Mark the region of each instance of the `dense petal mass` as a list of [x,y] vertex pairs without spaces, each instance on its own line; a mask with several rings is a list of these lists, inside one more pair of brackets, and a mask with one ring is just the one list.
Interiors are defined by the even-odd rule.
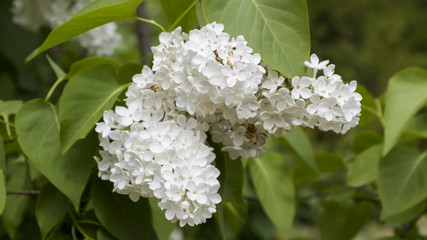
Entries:
[[[169,33],[160,33],[160,44],[152,48],[154,56],[152,68],[144,66],[140,74],[136,74],[126,93],[125,105],[116,107],[114,111],[105,112],[103,122],[98,123],[95,130],[99,133],[100,145],[103,149],[97,157],[99,176],[114,183],[114,191],[128,195],[134,202],[140,197],[154,197],[158,199],[158,206],[165,211],[165,217],[172,221],[179,221],[180,226],[201,224],[213,215],[221,198],[219,194],[219,171],[212,164],[215,158],[213,150],[207,143],[207,135],[214,142],[222,144],[222,150],[228,153],[231,159],[255,157],[263,151],[268,134],[280,135],[284,131],[290,131],[293,126],[317,127],[321,130],[342,133],[357,125],[360,114],[360,94],[356,93],[356,81],[346,85],[339,75],[335,74],[335,66],[326,61],[319,62],[317,55],[311,55],[311,61],[305,64],[314,70],[314,76],[296,76],[292,79],[285,78],[262,62],[259,54],[253,54],[242,35],[235,38],[224,32],[223,24],[211,23],[200,29],[190,31],[188,35],[178,28]],[[323,70],[323,75],[317,78],[317,70]]]

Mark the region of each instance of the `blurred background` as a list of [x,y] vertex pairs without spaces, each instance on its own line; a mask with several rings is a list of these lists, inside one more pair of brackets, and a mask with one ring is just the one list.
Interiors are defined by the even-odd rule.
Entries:
[[[346,81],[356,80],[362,85],[375,97],[380,97],[386,88],[388,80],[393,74],[408,66],[419,66],[427,69],[427,0],[355,0],[351,1],[329,0],[307,0],[308,5],[312,46],[310,51],[317,54],[322,60],[328,59],[336,65],[336,71]],[[306,131],[310,138],[318,159],[328,159],[327,165],[323,165],[325,174],[321,176],[313,176],[308,167],[295,163],[294,172],[298,196],[313,196],[300,199],[295,224],[295,231],[293,239],[318,239],[320,234],[317,228],[319,221],[332,221],[333,216],[329,219],[322,214],[322,209],[334,207],[324,203],[326,199],[349,199],[353,192],[345,190],[345,177],[344,166],[354,155],[358,147],[355,136],[366,129],[379,130],[379,123],[373,122],[351,131],[348,135],[342,136],[310,130]],[[56,79],[46,59],[43,55],[28,63],[24,63],[24,58],[45,39],[51,29],[43,28],[35,33],[13,24],[10,9],[12,0],[0,0],[0,7],[0,78],[0,100],[20,99],[25,100],[45,96],[49,89]],[[120,22],[118,27],[124,39],[111,57],[123,61],[143,61],[150,58],[150,54],[141,48],[157,44],[159,29],[149,26],[145,34],[144,41],[141,45],[140,26],[132,22]],[[281,237],[262,211],[258,202],[250,197],[253,193],[247,182],[245,192],[247,196],[249,213],[245,215],[246,223],[242,226],[241,239],[275,239]],[[88,56],[88,51],[81,48],[77,42],[71,41],[56,47],[47,52],[66,72],[71,63]],[[175,18],[166,18],[161,6],[169,1],[147,0],[141,14],[153,19],[167,28],[174,22]],[[394,230],[390,227],[384,227],[378,222],[373,222],[357,235],[357,239],[372,239],[376,237],[389,235]],[[210,221],[205,225],[185,229],[186,238],[211,238],[217,234],[214,222]],[[288,152],[279,140],[272,140],[269,147],[287,155],[292,160],[292,153]],[[198,27],[194,23],[186,22],[186,30]],[[192,0],[173,1],[169,4],[188,3]],[[330,196],[323,196],[318,194],[325,191],[335,193]],[[59,96],[57,91],[52,101]],[[371,132],[373,140],[377,136]],[[361,116],[363,120],[370,116]],[[316,182],[311,182],[316,177]]]

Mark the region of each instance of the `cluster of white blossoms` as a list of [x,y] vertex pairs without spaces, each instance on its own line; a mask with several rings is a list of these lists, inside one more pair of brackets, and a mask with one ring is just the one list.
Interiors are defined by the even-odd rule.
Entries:
[[[12,4],[11,10],[13,14],[12,18],[13,22],[26,28],[32,31],[37,31],[42,27],[48,27],[52,29],[64,23],[86,5],[94,0],[14,0]],[[107,56],[112,54],[119,45],[121,38],[117,31],[117,23],[109,23],[84,33],[76,38],[79,42],[81,46],[89,50],[90,53],[97,55],[102,55]]]
[[[212,147],[207,146],[207,137],[216,143],[220,143],[232,159],[255,157],[262,151],[268,134],[280,135],[284,130],[288,131],[298,125],[344,133],[359,122],[361,96],[355,92],[356,82],[345,84],[339,75],[334,73],[334,65],[328,65],[328,61],[320,62],[316,55],[311,55],[311,61],[305,64],[315,72],[312,77],[304,76],[287,79],[263,63],[259,54],[255,54],[241,35],[235,38],[224,32],[222,24],[212,23],[198,30],[193,30],[187,35],[178,28],[171,32],[160,34],[160,44],[152,49],[154,56],[152,69],[144,65],[141,73],[134,76],[133,81],[126,93],[125,106],[119,106],[104,113],[103,121],[97,124],[96,130],[99,134],[102,150],[97,160],[100,178],[114,182],[114,191],[125,194],[135,201],[142,197],[155,196],[159,201],[158,206],[165,211],[166,219],[180,222],[180,226],[198,224],[206,221],[216,210],[215,204],[220,202],[218,177],[220,173],[211,163],[215,158]],[[324,75],[317,77],[317,70],[322,70]]]

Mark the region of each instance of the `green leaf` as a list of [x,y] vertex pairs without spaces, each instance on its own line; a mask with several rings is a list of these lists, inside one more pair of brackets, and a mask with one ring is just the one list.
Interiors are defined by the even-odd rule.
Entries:
[[152,218],[153,226],[156,232],[157,236],[159,240],[168,240],[172,232],[175,228],[176,227],[176,223],[172,223],[172,222],[166,219],[164,211],[162,211],[158,205],[157,206],[158,200],[155,198],[150,198],[148,199],[152,215]]
[[67,211],[68,201],[67,197],[65,196],[52,185],[48,183],[42,189],[40,193],[37,198],[35,213],[37,220],[37,222],[40,228],[42,239],[46,237],[52,229],[62,221],[66,215]]
[[[11,239],[15,239],[16,234],[24,218],[25,213],[30,200],[30,196],[26,195],[7,195],[6,201],[6,205],[3,212],[1,216],[2,224],[7,233]],[[13,159],[9,162],[9,166],[7,186],[7,190],[12,191],[17,191],[28,190],[30,186],[30,181],[27,169],[27,165],[24,158],[20,156],[20,158]]]
[[378,178],[378,184],[379,192],[383,206],[382,219],[395,215],[412,207],[427,197],[427,174],[427,153],[419,155],[417,148],[405,142],[401,142],[392,149],[389,154],[380,161]]
[[306,0],[217,0],[215,1],[203,0],[202,5],[203,13],[208,22],[216,21],[225,25],[225,32],[229,32],[232,36],[243,35],[248,42],[248,45],[261,55],[263,60],[272,67],[288,77],[292,77],[296,75],[302,76],[306,71],[304,65],[304,61],[307,60],[310,52],[310,40],[308,18]]
[[427,101],[427,71],[420,68],[412,67],[403,70],[394,75],[390,80],[385,95],[385,108],[384,112],[385,124],[385,136],[383,154],[386,155],[393,147],[397,143],[403,129],[408,122]]
[[20,100],[1,101],[0,99],[0,114],[5,118],[6,118],[10,115],[16,114],[18,110],[21,106],[24,103]]
[[56,63],[49,55],[46,55],[46,57],[51,67],[55,74],[58,79],[62,78],[66,76],[66,74]]
[[345,168],[342,158],[337,154],[335,153],[325,152],[321,152],[323,153],[318,153],[315,155],[316,163],[320,172],[330,172],[339,171]]
[[381,144],[383,140],[383,137],[378,133],[377,132],[368,130],[369,131],[364,131],[358,132],[354,138],[352,145],[352,150],[357,153],[360,153],[373,146],[379,144]]
[[3,174],[5,175],[7,174],[6,170],[7,171],[6,159],[4,145],[3,138],[0,134],[0,169],[3,170]]
[[297,154],[300,159],[306,162],[313,170],[317,171],[318,168],[316,162],[310,140],[302,128],[298,127],[295,127],[292,131],[283,133],[283,138],[288,146]]
[[406,210],[395,215],[389,217],[385,219],[384,220],[386,224],[401,224],[409,222],[414,219],[418,216],[426,209],[427,203],[423,201]]
[[102,65],[86,71],[78,73],[71,78],[64,90],[59,102],[59,117],[61,124],[61,131],[60,131],[62,147],[62,152],[66,152],[76,141],[83,138],[92,130],[96,123],[102,116],[105,110],[111,109],[118,96],[129,84],[119,85],[117,82],[117,76],[116,69],[110,65]]
[[197,19],[195,7],[194,5],[195,1],[193,0],[160,0],[160,4],[163,11],[167,19],[171,25],[175,23],[175,27],[181,26],[183,31],[187,32],[196,28],[197,28]]
[[332,240],[336,240],[353,239],[353,238],[365,224],[373,214],[375,207],[372,203],[364,201],[359,203],[355,205],[345,205],[341,202],[324,202],[322,206],[322,210],[318,218],[318,222],[321,235],[323,239]]
[[376,108],[375,99],[369,92],[365,87],[358,83],[357,88],[357,92],[362,95],[362,99],[361,103],[362,105],[362,109],[360,118],[359,125],[366,128],[371,122],[373,120],[377,117],[376,112]]
[[89,30],[107,23],[117,21],[135,19],[135,15],[136,9],[143,0],[95,0],[86,6],[66,22],[52,30],[43,43],[28,56],[25,61],[29,61],[45,50],[64,42]]
[[3,171],[4,170],[0,169],[0,215],[2,214],[6,204],[7,193],[6,190],[5,175],[4,177]]
[[405,134],[412,137],[421,138],[427,138],[427,113],[423,113],[416,116],[410,120],[406,127],[404,131]]
[[149,205],[147,199],[142,198],[136,202],[131,201],[128,196],[118,194],[112,192],[112,188],[105,182],[98,180],[92,184],[91,191],[91,198],[92,196],[94,210],[97,217],[104,227],[112,233],[116,237],[123,240],[144,239],[150,239],[151,214]]
[[59,134],[59,122],[53,105],[40,99],[34,99],[24,104],[20,109],[15,118],[16,129],[18,137],[18,141],[23,151],[35,166],[51,183],[68,197],[72,202],[77,210],[79,206],[80,198],[95,162],[92,158],[95,154],[97,144],[96,135],[92,134],[86,139],[79,142],[64,155],[61,155],[61,148]]
[[295,212],[295,195],[292,180],[291,170],[288,162],[282,155],[275,153],[266,153],[258,158],[250,159],[249,166],[253,183],[262,207],[270,219],[280,231],[287,233],[291,228]]
[[228,207],[236,210],[234,213],[239,215],[239,212],[235,209],[241,209],[245,208],[245,203],[243,197],[242,191],[243,187],[243,167],[241,159],[231,160],[227,153],[222,152],[220,144],[211,143],[211,146],[213,146],[216,157],[215,162],[216,166],[221,173],[219,177],[219,181],[221,186],[219,192],[222,198],[222,202],[217,205],[217,213],[214,214],[221,232],[222,239],[228,239],[229,237],[234,235],[234,228],[230,228],[226,224],[229,219],[226,219],[228,210],[226,205],[230,205]]
[[367,149],[358,155],[356,157],[353,162],[350,163],[348,169],[349,169],[347,179],[347,184],[350,186],[356,187],[364,185],[369,183],[377,179],[379,163],[381,159],[382,145],[376,145]]
[[71,66],[69,71],[66,77],[71,78],[78,74],[94,69],[100,66],[106,65],[110,65],[115,68],[118,69],[121,65],[116,61],[112,59],[101,57],[89,57],[73,63]]
[[132,77],[136,74],[137,74],[141,73],[143,66],[142,64],[133,62],[128,62],[124,64],[118,69],[118,82],[121,84],[132,82]]

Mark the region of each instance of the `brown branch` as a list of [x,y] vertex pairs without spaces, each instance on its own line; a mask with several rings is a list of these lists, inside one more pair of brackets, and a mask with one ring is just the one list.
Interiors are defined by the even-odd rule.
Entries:
[[7,195],[36,195],[40,194],[40,191],[38,190],[28,190],[16,191],[8,190],[7,193]]
[[[150,63],[150,59],[148,57],[151,53],[151,33],[149,24],[145,22],[137,21],[136,24],[136,30],[139,50],[142,61],[143,64],[147,65]],[[142,2],[138,8],[137,11],[137,16],[139,17],[148,19],[145,2]]]

